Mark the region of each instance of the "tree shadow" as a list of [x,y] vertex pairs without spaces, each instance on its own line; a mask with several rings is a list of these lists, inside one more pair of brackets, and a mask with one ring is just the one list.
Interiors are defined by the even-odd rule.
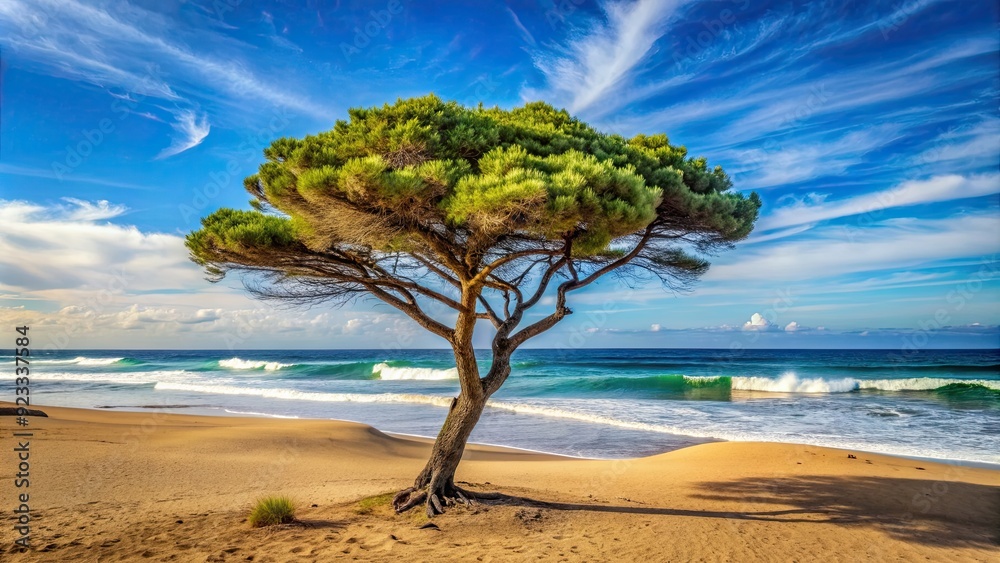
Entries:
[[821,523],[877,528],[897,540],[941,547],[995,547],[1000,545],[1000,487],[958,482],[879,477],[804,476],[800,477],[760,478],[699,483],[697,492],[688,497],[739,507],[734,510],[700,510],[663,507],[556,502],[503,494],[491,494],[488,503],[557,510],[598,512],[788,523]]

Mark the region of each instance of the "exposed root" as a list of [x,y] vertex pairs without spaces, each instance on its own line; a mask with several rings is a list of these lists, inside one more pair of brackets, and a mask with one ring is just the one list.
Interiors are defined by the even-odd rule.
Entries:
[[427,506],[427,511],[428,517],[432,517],[436,514],[442,514],[444,511],[443,507],[439,499],[437,494],[431,494],[428,501]]
[[419,504],[425,500],[427,495],[426,490],[422,489],[416,489],[411,487],[396,494],[393,499],[392,505],[396,513],[401,513]]
[[411,487],[396,494],[392,501],[392,505],[396,513],[402,513],[424,502],[428,518],[445,513],[445,507],[461,504],[471,506],[479,500],[496,500],[506,498],[498,493],[487,493],[473,492],[459,487],[451,483],[438,487],[433,493],[430,486],[421,488]]

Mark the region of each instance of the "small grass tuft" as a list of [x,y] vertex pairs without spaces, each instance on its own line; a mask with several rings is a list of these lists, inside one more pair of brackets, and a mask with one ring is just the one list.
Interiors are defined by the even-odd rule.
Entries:
[[248,519],[252,527],[261,527],[288,523],[294,520],[295,505],[292,500],[284,496],[272,496],[259,498],[252,509]]
[[355,513],[365,515],[370,514],[378,508],[381,507],[388,507],[396,493],[392,492],[382,494],[364,498],[359,501]]

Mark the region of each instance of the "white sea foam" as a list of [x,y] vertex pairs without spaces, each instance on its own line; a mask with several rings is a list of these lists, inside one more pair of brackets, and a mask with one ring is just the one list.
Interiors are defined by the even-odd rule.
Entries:
[[271,371],[278,370],[295,364],[287,364],[271,361],[244,360],[236,357],[226,360],[220,360],[218,363],[220,367],[231,369],[262,369]]
[[777,379],[762,377],[733,377],[731,385],[733,390],[788,393],[841,393],[859,390],[906,391],[921,391],[932,390],[954,384],[978,385],[995,390],[1000,390],[1000,381],[978,379],[974,380],[942,378],[924,378],[882,379],[870,380],[849,378],[837,379],[809,378],[800,378],[789,372]]
[[378,375],[379,379],[386,380],[442,380],[457,379],[458,375],[457,368],[445,369],[422,368],[416,367],[393,367],[386,363],[379,363],[373,367],[372,373]]
[[837,380],[829,380],[821,378],[809,378],[801,379],[794,374],[788,372],[777,379],[762,377],[732,377],[732,390],[796,393],[835,393],[855,391],[858,387],[858,381],[852,378],[848,378]]
[[[628,420],[569,408],[503,401],[489,401],[488,408],[526,415],[555,418],[649,432],[734,441],[757,441],[798,443],[899,455],[930,457],[998,463],[1000,456],[957,456],[949,451],[933,449],[924,444],[917,448],[895,443],[885,444],[835,436],[814,436],[798,433],[737,429],[699,423],[684,426]],[[452,401],[452,397],[417,394],[389,393],[372,394],[309,392],[288,389],[264,388],[259,389],[226,385],[160,382],[156,386],[156,390],[171,390],[232,395],[254,396],[275,399],[333,402],[418,404],[448,409]],[[591,406],[604,409],[592,401]]]
[[48,372],[41,370],[34,370],[31,375],[32,379],[37,380],[66,381],[75,381],[101,383],[128,384],[141,385],[167,381],[188,381],[195,375],[184,370],[160,370],[144,372],[91,373],[79,372]]
[[69,364],[85,366],[97,366],[110,365],[125,359],[121,357],[115,358],[90,358],[81,356],[72,359],[58,360],[37,359],[32,363],[39,364],[57,365],[64,364]]
[[937,389],[949,385],[958,384],[977,385],[994,390],[1000,390],[1000,381],[976,379],[977,380],[934,378],[907,378],[905,379],[861,380],[857,382],[860,389],[868,389],[890,391],[917,391]]
[[452,398],[448,397],[427,395],[386,393],[378,394],[311,392],[292,389],[274,388],[251,388],[227,385],[182,383],[172,382],[160,382],[155,385],[155,390],[172,390],[232,395],[256,396],[266,398],[328,402],[385,403],[401,403],[424,404],[443,407],[451,405]]

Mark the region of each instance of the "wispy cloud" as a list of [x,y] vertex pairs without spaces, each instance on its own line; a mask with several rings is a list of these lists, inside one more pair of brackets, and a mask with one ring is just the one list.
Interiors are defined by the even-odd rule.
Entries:
[[71,205],[63,214],[64,221],[79,221],[86,222],[102,220],[113,218],[122,215],[127,211],[127,207],[123,205],[113,204],[106,200],[102,200],[95,202],[91,202],[68,197],[62,199]]
[[507,5],[506,10],[511,17],[515,25],[518,29],[524,41],[533,47],[537,44],[535,39],[528,29],[523,24],[515,12]]
[[329,111],[309,100],[258,76],[236,57],[223,60],[193,50],[179,41],[180,32],[172,22],[155,12],[125,3],[113,4],[114,8],[83,3],[76,0],[8,0],[0,4],[0,22],[6,27],[1,42],[13,51],[15,64],[26,61],[52,75],[175,102],[203,93],[204,88],[223,93],[232,101],[255,99],[325,119]]
[[984,118],[970,126],[957,128],[943,133],[930,142],[931,147],[915,157],[914,163],[934,167],[944,166],[950,169],[972,169],[985,166],[996,168],[1000,165],[1000,118],[992,116]]
[[846,274],[910,268],[939,261],[982,256],[1000,252],[1000,223],[996,219],[996,209],[941,219],[891,219],[875,223],[851,238],[845,237],[842,229],[831,227],[813,230],[814,236],[743,249],[734,262],[714,266],[704,278],[711,281],[780,280],[787,282],[823,279]]
[[792,204],[776,207],[759,221],[758,230],[765,231],[814,223],[834,219],[869,213],[878,216],[889,209],[968,198],[1000,193],[1000,174],[992,173],[966,177],[958,175],[937,176],[926,180],[917,180],[905,182],[891,189],[865,193],[852,197],[830,201],[826,195],[810,194],[803,198],[794,199]]
[[210,126],[207,115],[203,114],[199,116],[194,110],[182,110],[177,113],[176,117],[177,121],[171,125],[177,133],[171,144],[157,155],[156,159],[161,159],[176,155],[197,146],[206,138],[210,131]]
[[575,37],[556,54],[542,53],[536,55],[535,64],[545,76],[547,85],[543,90],[527,89],[521,95],[527,99],[544,99],[565,107],[572,112],[584,113],[591,108],[605,101],[628,83],[634,70],[651,52],[656,41],[664,34],[668,18],[683,0],[640,0],[636,2],[610,2],[604,8],[606,21],[594,24],[586,33]]
[[776,143],[766,144],[762,147],[740,152],[734,160],[740,164],[732,169],[732,173],[747,188],[762,189],[845,174],[851,167],[865,162],[867,154],[888,144],[897,135],[898,127],[888,124],[866,129],[850,131],[826,141]]
[[155,190],[156,187],[91,177],[76,174],[70,175],[61,175],[57,174],[50,169],[41,169],[28,167],[16,166],[8,164],[0,163],[0,174],[4,174],[27,177],[40,178],[63,181],[71,183],[80,183],[96,185],[108,187],[138,190]]

